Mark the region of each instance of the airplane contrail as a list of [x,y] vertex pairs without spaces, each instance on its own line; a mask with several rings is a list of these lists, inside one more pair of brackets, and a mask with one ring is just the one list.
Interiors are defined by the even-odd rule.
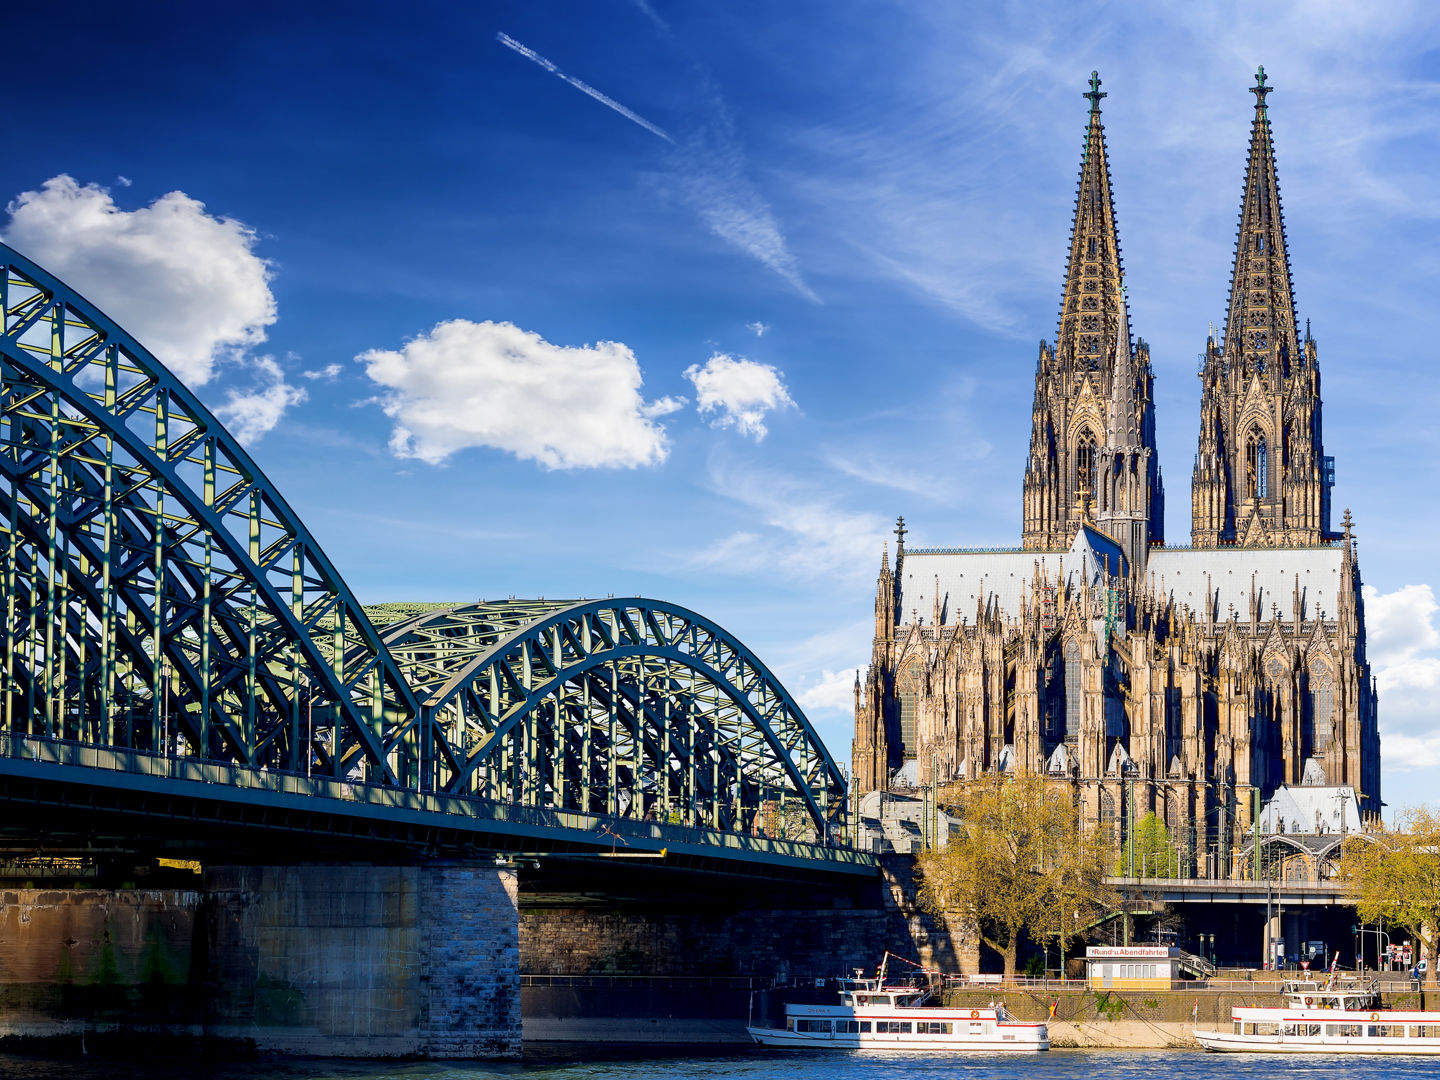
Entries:
[[579,79],[564,73],[554,63],[502,32],[497,32],[497,40],[504,45],[540,66],[582,92],[655,135],[673,144],[675,140],[664,130]]

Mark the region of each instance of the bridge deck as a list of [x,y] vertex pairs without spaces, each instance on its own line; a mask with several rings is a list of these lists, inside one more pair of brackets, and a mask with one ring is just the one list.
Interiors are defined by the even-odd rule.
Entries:
[[550,853],[667,853],[666,859],[685,866],[782,877],[838,874],[875,877],[879,866],[874,856],[851,848],[506,803],[256,769],[41,738],[0,734],[0,794],[15,810],[26,805],[43,815],[48,809],[97,810],[152,819],[152,827],[174,827],[180,822],[224,829],[232,826],[302,832],[438,850],[462,848],[539,855]]

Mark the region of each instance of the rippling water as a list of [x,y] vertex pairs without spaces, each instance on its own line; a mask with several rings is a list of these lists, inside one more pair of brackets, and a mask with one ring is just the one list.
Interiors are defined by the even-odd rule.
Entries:
[[725,1056],[582,1059],[553,1056],[549,1060],[510,1064],[434,1063],[374,1063],[303,1061],[121,1063],[94,1058],[58,1060],[15,1056],[0,1057],[0,1080],[176,1080],[193,1077],[220,1080],[486,1080],[501,1078],[520,1080],[756,1080],[782,1076],[789,1080],[921,1080],[1043,1077],[1047,1080],[1108,1080],[1244,1078],[1263,1080],[1435,1077],[1440,1070],[1440,1058],[1293,1057],[1282,1055],[1220,1055],[1189,1051],[1105,1051],[1061,1050],[1015,1057],[950,1056],[843,1053],[802,1054],[756,1051]]

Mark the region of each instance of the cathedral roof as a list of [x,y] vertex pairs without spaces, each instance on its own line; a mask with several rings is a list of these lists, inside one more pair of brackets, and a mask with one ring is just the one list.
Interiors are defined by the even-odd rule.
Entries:
[[1282,829],[1285,833],[1320,834],[1340,832],[1357,832],[1361,830],[1361,817],[1354,789],[1347,786],[1302,786],[1282,785],[1264,805],[1260,817],[1261,833],[1280,833]]
[[1128,571],[1123,549],[1115,540],[1089,523],[1084,523],[1078,529],[1070,550],[1072,556],[1081,560],[1080,565],[1086,573],[1086,577],[1093,582],[1098,573],[1105,571],[1112,575],[1125,575]]
[[1204,610],[1207,585],[1211,592],[1210,618],[1227,618],[1232,605],[1243,617],[1250,603],[1252,584],[1261,613],[1269,613],[1274,603],[1285,620],[1291,619],[1294,595],[1298,581],[1303,619],[1316,619],[1322,611],[1327,619],[1335,618],[1342,581],[1343,545],[1296,548],[1155,548],[1149,553],[1148,567],[1158,586],[1163,579],[1165,593],[1200,613]]
[[[1243,617],[1250,607],[1252,583],[1261,613],[1268,613],[1275,603],[1286,621],[1291,618],[1297,580],[1304,619],[1335,618],[1342,581],[1343,545],[1297,548],[1152,548],[1147,565],[1158,588],[1206,617],[1206,592],[1210,589],[1209,619],[1228,618],[1231,607]],[[1071,551],[914,549],[905,552],[901,599],[906,623],[913,610],[931,621],[937,580],[944,624],[972,623],[982,598],[1010,616],[1019,615],[1022,599],[1032,587],[1037,563],[1050,582],[1058,581],[1062,564],[1067,581],[1077,585],[1082,575],[1093,582],[1094,553],[1107,549],[1118,554],[1118,545],[1088,525],[1081,530]],[[1075,551],[1082,545],[1088,552],[1088,564]]]

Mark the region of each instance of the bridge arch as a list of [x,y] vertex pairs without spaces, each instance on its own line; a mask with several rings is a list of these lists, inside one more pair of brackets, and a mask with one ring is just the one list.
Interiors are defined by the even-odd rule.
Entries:
[[808,838],[825,838],[844,812],[845,779],[796,702],[753,652],[711,620],[669,602],[631,597],[581,601],[476,603],[424,614],[385,630],[384,641],[415,689],[427,720],[451,743],[434,779],[436,790],[562,809]]
[[635,817],[646,814],[731,830],[823,838],[844,813],[844,779],[797,704],[756,656],[717,625],[683,608],[653,600],[476,604],[423,615],[379,632],[302,522],[246,452],[194,395],[136,340],[67,285],[0,244],[0,730],[6,734],[409,789]]

